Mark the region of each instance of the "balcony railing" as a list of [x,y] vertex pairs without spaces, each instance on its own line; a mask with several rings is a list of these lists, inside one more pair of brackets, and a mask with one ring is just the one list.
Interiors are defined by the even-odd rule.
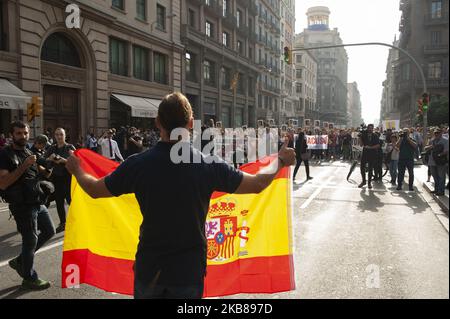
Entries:
[[214,14],[219,17],[223,16],[223,8],[221,4],[220,4],[218,0],[205,0],[204,2],[205,6],[205,10],[206,10],[211,13]]
[[253,16],[257,16],[258,14],[258,8],[254,1],[249,1],[250,3],[248,9],[249,15]]
[[237,25],[237,20],[236,16],[235,16],[231,14],[227,14],[222,20],[223,24],[231,28],[235,28]]
[[430,26],[435,25],[444,24],[448,24],[449,20],[449,17],[448,12],[441,12],[440,14],[434,13],[435,14],[430,13],[424,16],[424,25]]
[[[449,80],[447,75],[443,75],[439,78],[434,79],[428,78],[426,79],[426,83],[428,88],[435,88],[433,89],[442,88],[447,88],[448,90]],[[418,88],[423,88],[422,80],[418,79],[415,82],[415,87]]]
[[424,54],[448,54],[449,45],[439,44],[433,44],[431,45],[425,45],[423,49]]

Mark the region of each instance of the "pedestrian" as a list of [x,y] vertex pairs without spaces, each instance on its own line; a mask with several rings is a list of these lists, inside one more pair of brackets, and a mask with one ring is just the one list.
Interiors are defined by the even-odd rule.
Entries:
[[307,143],[305,135],[303,131],[299,130],[297,139],[295,142],[295,146],[296,160],[297,162],[294,170],[293,179],[295,182],[295,178],[298,171],[301,165],[302,161],[304,162],[306,172],[307,180],[310,180],[314,178],[310,176],[310,172],[309,161],[311,158],[311,151],[307,149]]
[[118,144],[114,139],[113,141],[113,131],[111,130],[107,130],[98,141],[98,144],[101,148],[101,155],[109,159],[114,161],[123,162],[124,160],[122,155],[119,149]]
[[409,180],[409,190],[414,191],[413,185],[414,183],[414,161],[415,151],[417,147],[417,144],[415,140],[411,138],[409,128],[404,128],[402,133],[398,136],[400,137],[396,145],[399,149],[398,175],[397,191],[402,190],[402,185],[404,180],[406,168],[408,170]]
[[396,182],[398,174],[398,169],[399,153],[400,151],[398,146],[397,145],[398,139],[397,135],[393,134],[391,134],[389,138],[389,142],[386,147],[386,150],[387,162],[389,162],[389,170],[391,178],[390,184],[395,185],[396,185]]
[[65,231],[66,217],[65,201],[69,206],[71,202],[70,184],[71,186],[71,177],[65,166],[67,162],[67,159],[70,155],[70,151],[76,150],[75,146],[66,142],[66,131],[62,128],[57,128],[54,133],[56,143],[47,149],[45,156],[46,160],[50,163],[50,168],[52,168],[51,181],[55,187],[55,192],[54,196],[57,208],[57,211],[60,223],[56,230],[57,233]]
[[349,131],[345,131],[341,137],[342,143],[343,160],[346,161],[351,159],[352,143],[352,137]]
[[428,165],[430,166],[432,175],[435,182],[435,190],[432,192],[439,196],[445,196],[445,185],[447,169],[448,161],[448,154],[449,146],[448,139],[444,138],[441,130],[442,129],[438,128],[434,130],[434,138],[431,143],[426,149],[431,151],[431,155],[429,159]]
[[[83,171],[78,158],[72,156],[69,160],[69,170],[76,177],[79,184],[92,198],[119,196],[123,194],[134,193],[139,203],[143,218],[134,267],[134,297],[138,299],[149,298],[176,298],[189,299],[202,297],[207,263],[206,252],[205,225],[211,194],[215,191],[240,194],[259,193],[270,185],[282,167],[293,165],[295,161],[295,151],[284,146],[278,154],[278,159],[269,165],[265,171],[253,176],[237,170],[216,156],[204,155],[198,150],[189,146],[189,142],[170,139],[172,131],[176,128],[190,130],[193,126],[193,116],[192,109],[186,97],[179,92],[165,96],[159,107],[156,121],[161,133],[161,140],[155,147],[148,151],[129,158],[110,175],[99,180]],[[171,151],[175,144],[181,150],[185,145],[188,153],[186,158],[200,158],[200,163],[175,163],[171,158]],[[172,235],[168,236],[166,225],[170,225],[170,230]]]
[[380,148],[380,142],[378,136],[374,132],[374,124],[369,124],[366,130],[361,131],[359,138],[360,140],[360,144],[363,148],[361,158],[361,163],[360,165],[362,180],[361,184],[357,187],[361,188],[367,184],[366,176],[366,166],[368,166],[368,188],[372,190],[372,184],[371,184],[373,172],[378,153],[378,149]]
[[128,150],[127,157],[140,153],[143,151],[143,143],[142,138],[139,134],[139,132],[136,128],[132,128],[128,140]]
[[91,132],[88,137],[86,147],[92,151],[95,152],[99,151],[98,150],[98,141],[93,132]]
[[50,239],[54,236],[55,232],[54,226],[47,209],[44,205],[48,192],[51,192],[51,184],[39,181],[39,175],[48,176],[44,168],[36,164],[37,158],[25,147],[29,139],[29,126],[21,121],[11,123],[10,132],[12,143],[0,151],[0,185],[1,195],[9,204],[9,209],[16,223],[18,231],[22,238],[22,248],[19,256],[9,261],[9,265],[23,278],[22,287],[34,290],[42,290],[50,287],[50,282],[40,279],[34,268],[35,253]]

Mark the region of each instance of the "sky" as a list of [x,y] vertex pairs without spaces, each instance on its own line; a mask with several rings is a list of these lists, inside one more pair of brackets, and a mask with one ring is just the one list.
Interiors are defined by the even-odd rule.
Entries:
[[[307,26],[306,10],[314,6],[327,6],[330,10],[330,29],[337,28],[344,43],[377,42],[392,44],[395,35],[399,35],[399,26],[401,15],[399,8],[399,0],[295,0],[296,10],[296,34],[301,33]],[[379,46],[365,46],[361,47],[346,47],[349,59],[348,70],[348,82],[356,81],[361,95],[362,107],[362,117],[366,123],[372,123],[379,118],[382,93],[382,83],[386,78],[386,67],[389,51],[389,47]]]

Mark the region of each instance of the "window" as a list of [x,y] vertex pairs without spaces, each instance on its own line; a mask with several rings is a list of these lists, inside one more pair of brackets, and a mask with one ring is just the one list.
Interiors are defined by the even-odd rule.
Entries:
[[163,54],[155,52],[153,56],[154,62],[154,81],[158,83],[164,84],[168,84],[168,74],[167,61],[167,57]]
[[146,0],[136,0],[136,14],[138,19],[143,20],[147,20],[146,7]]
[[253,78],[249,77],[248,78],[248,93],[250,97],[255,97],[255,89],[254,82]]
[[222,66],[221,73],[222,89],[226,90],[230,90],[231,88],[231,73],[229,68],[223,67]]
[[237,43],[237,50],[241,56],[242,54],[243,56],[243,46],[242,42],[238,40]]
[[229,34],[227,32],[223,32],[223,45],[227,47],[229,46]]
[[228,0],[223,0],[222,7],[223,5],[223,17],[226,17],[228,13],[229,8],[228,4]]
[[134,46],[133,48],[134,62],[134,71],[133,73],[135,78],[148,81],[149,79],[149,51],[146,49],[138,46]]
[[231,106],[229,105],[222,105],[222,112],[221,116],[223,127],[228,128],[232,126],[230,126],[231,122]]
[[206,22],[206,34],[208,37],[213,38],[213,32],[214,32],[213,28],[213,24],[211,22],[207,21]]
[[441,62],[432,62],[428,64],[428,78],[431,79],[440,79],[441,77]]
[[433,1],[431,4],[431,15],[432,19],[435,19],[442,18],[442,1]]
[[245,79],[243,74],[241,73],[238,74],[237,92],[240,94],[245,94]]
[[157,4],[157,27],[162,30],[166,30],[166,8],[163,6],[159,4]]
[[242,24],[242,14],[241,10],[237,10],[236,14],[236,18],[237,26],[239,29]]
[[297,71],[296,69],[296,78],[298,79],[302,79],[303,72],[302,72],[303,70],[302,69],[298,69]]
[[431,38],[431,44],[434,45],[440,45],[442,42],[442,35],[441,31],[433,31],[432,30],[430,40]]
[[215,68],[214,63],[208,60],[205,60],[204,63],[204,80],[205,84],[212,86],[215,86]]
[[186,76],[187,80],[193,82],[197,82],[196,71],[196,62],[195,64],[196,59],[195,55],[189,52],[187,52],[185,56],[186,68]]
[[126,42],[116,39],[110,37],[110,69],[111,73],[124,76],[127,76],[128,72],[127,71],[127,46]]
[[303,55],[300,54],[296,55],[296,63],[302,63],[302,56]]
[[401,80],[409,80],[410,78],[410,65],[408,64],[404,64],[402,65],[401,66]]
[[124,10],[124,0],[112,0],[112,7],[122,10]]
[[302,84],[300,83],[301,84],[297,84],[296,87],[296,93],[297,93],[301,94],[302,92]]
[[195,11],[191,9],[189,9],[189,13],[188,17],[189,21],[189,25],[193,28],[197,27],[196,26],[195,17]]
[[42,47],[41,59],[46,61],[77,67],[81,67],[81,65],[77,49],[71,41],[64,34],[60,33],[54,33],[45,40],[43,48]]

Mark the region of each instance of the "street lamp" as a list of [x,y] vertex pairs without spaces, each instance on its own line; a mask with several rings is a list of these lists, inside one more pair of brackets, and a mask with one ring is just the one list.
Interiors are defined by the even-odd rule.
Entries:
[[[153,32],[154,28],[154,26],[157,22],[158,24],[158,20],[157,20],[151,23],[151,32]],[[165,17],[167,19],[171,19],[176,17],[178,15],[174,14],[172,14]]]

